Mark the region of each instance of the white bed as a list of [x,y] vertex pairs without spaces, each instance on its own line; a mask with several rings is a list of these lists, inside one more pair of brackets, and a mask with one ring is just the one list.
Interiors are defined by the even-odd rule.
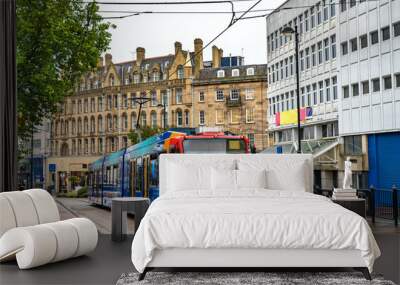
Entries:
[[[153,202],[136,232],[132,246],[132,262],[143,278],[147,270],[156,267],[238,267],[352,267],[362,269],[367,279],[373,267],[374,260],[381,254],[367,223],[362,217],[335,204],[325,197],[312,194],[312,157],[308,155],[195,155],[169,154],[160,156],[160,197]],[[261,188],[259,184],[265,179],[266,185]]]

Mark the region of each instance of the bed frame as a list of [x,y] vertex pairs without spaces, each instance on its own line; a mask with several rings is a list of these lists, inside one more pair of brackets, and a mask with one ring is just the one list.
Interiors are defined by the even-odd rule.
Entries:
[[[157,249],[152,259],[143,272],[139,276],[139,280],[143,280],[147,272],[154,269],[183,269],[187,270],[198,268],[216,270],[219,268],[227,268],[234,271],[248,271],[284,268],[288,271],[296,269],[309,269],[312,271],[324,269],[336,271],[339,268],[352,268],[362,272],[366,279],[371,280],[371,276],[359,250],[307,249],[260,249],[238,248],[220,248],[216,249],[210,248],[205,249],[183,248]],[[160,196],[169,190],[166,187],[168,178],[167,171],[169,162],[180,160],[185,156],[185,160],[190,160],[190,163],[201,165],[206,160],[210,164],[221,159],[221,155],[211,154],[207,156],[203,155],[168,154],[160,156]],[[292,154],[288,155],[280,154],[266,154],[264,158],[262,154],[257,154],[257,159],[261,159],[270,163],[274,163],[279,160],[294,161],[304,161],[305,191],[313,193],[313,160],[312,155],[306,154]],[[256,157],[248,154],[243,155],[239,154],[230,154],[222,156],[224,159],[241,160],[249,161]]]
[[143,280],[147,272],[156,269],[176,268],[193,269],[209,269],[212,271],[219,268],[228,268],[235,271],[254,271],[255,268],[259,271],[284,268],[288,271],[298,268],[305,269],[323,269],[352,268],[363,273],[364,277],[368,280],[372,279],[359,250],[340,250],[318,249],[238,249],[234,248],[218,249],[171,248],[171,249],[156,250],[152,260],[145,269],[139,276],[139,280]]

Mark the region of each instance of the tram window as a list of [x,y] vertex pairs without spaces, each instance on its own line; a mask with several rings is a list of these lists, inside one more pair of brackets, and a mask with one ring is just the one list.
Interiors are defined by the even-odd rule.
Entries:
[[184,140],[183,144],[185,153],[226,153],[226,140],[224,139],[186,139],[188,140]]
[[118,166],[114,166],[113,169],[113,175],[112,184],[117,185],[118,183],[118,175],[119,177],[118,172]]
[[108,167],[106,169],[106,178],[105,180],[107,184],[110,184],[111,180],[111,169],[112,168]]

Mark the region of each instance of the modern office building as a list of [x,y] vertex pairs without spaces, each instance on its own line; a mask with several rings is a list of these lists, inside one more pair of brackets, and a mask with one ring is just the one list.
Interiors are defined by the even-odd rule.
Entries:
[[[372,183],[377,186],[386,187],[395,180],[394,173],[383,168],[394,167],[388,163],[383,163],[396,144],[400,146],[400,72],[400,5],[398,1],[304,1],[301,8],[296,8],[298,1],[288,0],[276,12],[267,17],[267,47],[269,79],[268,101],[269,99],[268,120],[269,130],[275,141],[275,147],[270,151],[281,152],[293,152],[297,149],[295,64],[294,51],[294,36],[284,36],[281,32],[285,26],[298,27],[300,44],[299,57],[302,134],[301,135],[303,152],[310,152],[314,155],[316,172],[315,184],[324,188],[340,185],[344,159],[349,156],[353,162],[355,186],[366,187]],[[383,184],[381,176],[391,172],[393,177]]]

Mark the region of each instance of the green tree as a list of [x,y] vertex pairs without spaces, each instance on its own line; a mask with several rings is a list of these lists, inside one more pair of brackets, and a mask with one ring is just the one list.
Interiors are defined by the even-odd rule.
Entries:
[[109,29],[115,27],[109,23],[104,21],[98,13],[99,7],[93,2],[85,4],[80,0],[17,0],[17,86],[18,128],[19,137],[23,139],[28,137],[34,126],[39,125],[44,118],[49,118],[59,110],[59,106],[64,97],[72,94],[75,84],[83,74],[95,68],[100,55],[108,49],[111,39]]
[[148,138],[164,131],[165,131],[165,129],[156,127],[144,126],[137,129],[136,129],[132,131],[128,134],[128,137],[133,145],[138,143]]

